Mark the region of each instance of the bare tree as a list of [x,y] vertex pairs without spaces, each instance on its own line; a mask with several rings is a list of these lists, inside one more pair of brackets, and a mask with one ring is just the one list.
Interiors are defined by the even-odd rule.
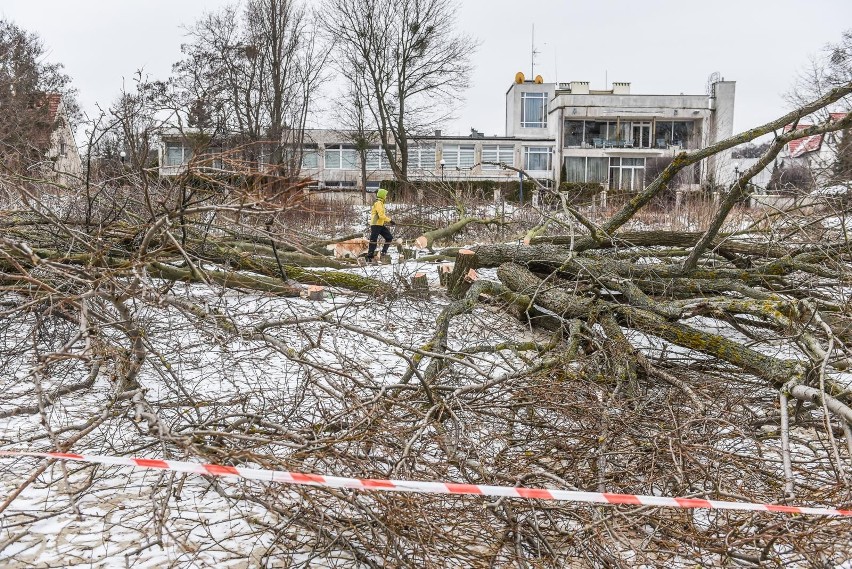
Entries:
[[340,128],[339,133],[343,139],[353,145],[358,154],[361,177],[360,184],[363,203],[367,204],[367,194],[366,189],[368,174],[367,167],[369,151],[380,141],[378,130],[369,109],[368,86],[364,83],[364,78],[357,74],[344,62],[339,67],[339,73],[345,80],[345,90],[337,100],[335,111]]
[[269,161],[282,173],[293,174],[298,171],[304,129],[317,88],[321,81],[327,49],[320,44],[308,10],[297,0],[251,0],[241,9],[239,5],[232,5],[206,15],[189,29],[190,42],[182,46],[185,58],[175,65],[175,85],[187,124],[208,129],[247,145],[253,161]]
[[0,153],[6,168],[24,169],[44,159],[44,153],[55,125],[49,111],[49,95],[57,94],[62,96],[65,113],[72,122],[80,117],[70,77],[64,73],[62,64],[45,62],[46,50],[40,38],[4,19],[0,19]]
[[380,138],[395,176],[405,184],[407,180],[409,138],[446,119],[469,83],[470,59],[476,47],[476,41],[454,30],[455,5],[451,0],[327,0],[324,11],[326,27],[338,37],[340,50],[353,75],[357,75],[368,89],[369,107],[379,131]]
[[[852,78],[852,30],[847,30],[843,33],[840,41],[827,43],[821,52],[811,57],[808,67],[800,73],[786,97],[792,106],[801,106],[807,101],[820,97],[831,90],[848,83]],[[789,179],[792,172],[797,179],[804,179],[804,175],[795,176],[796,172],[806,173],[819,186],[848,182],[852,173],[850,166],[848,129],[819,137],[818,143],[812,140],[806,140],[801,143],[811,146],[804,154],[785,164],[786,172],[780,172],[774,177],[779,178],[784,174]],[[852,97],[846,96],[808,116],[800,118],[786,127],[794,128],[802,124],[835,120],[852,110]],[[801,181],[796,186],[804,186]]]

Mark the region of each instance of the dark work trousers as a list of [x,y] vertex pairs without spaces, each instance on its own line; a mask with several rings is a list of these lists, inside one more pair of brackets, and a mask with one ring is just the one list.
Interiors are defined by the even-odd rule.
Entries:
[[367,259],[372,259],[376,250],[379,236],[383,237],[385,241],[381,253],[382,255],[386,255],[393,237],[390,231],[386,226],[376,225],[370,225],[370,231],[369,246],[367,254]]

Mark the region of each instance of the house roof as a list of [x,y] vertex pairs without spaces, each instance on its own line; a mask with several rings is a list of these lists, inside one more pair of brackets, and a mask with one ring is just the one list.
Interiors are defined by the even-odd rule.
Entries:
[[34,134],[34,143],[41,147],[46,147],[50,145],[50,139],[59,117],[59,111],[62,100],[61,94],[55,93],[46,93],[44,97],[34,104],[34,108],[40,110],[45,109],[46,113],[43,117],[39,116],[36,130]]
[[56,121],[58,113],[60,104],[62,99],[61,95],[57,93],[50,93],[46,95],[46,102],[48,106],[48,120],[51,122]]
[[[788,151],[791,158],[799,157],[811,152],[817,151],[821,148],[824,136],[823,134],[817,134],[791,141],[787,145]],[[829,113],[829,121],[831,122],[840,120],[846,117],[848,113],[842,112]],[[798,129],[810,127],[813,124],[800,122],[796,125]],[[788,132],[793,128],[793,124],[789,124],[784,127],[784,132]]]
[[[794,158],[820,149],[822,142],[823,134],[817,134],[790,141],[787,145],[790,157]],[[799,123],[796,128],[804,128],[812,126],[811,124]],[[784,131],[788,132],[793,129],[793,125],[789,124],[784,127]]]

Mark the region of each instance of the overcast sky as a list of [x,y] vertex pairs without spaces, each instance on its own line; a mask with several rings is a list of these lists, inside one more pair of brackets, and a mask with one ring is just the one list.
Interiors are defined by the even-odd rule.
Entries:
[[[489,134],[504,134],[504,95],[518,70],[530,75],[531,27],[535,24],[536,72],[547,81],[590,80],[592,88],[604,88],[604,80],[632,82],[632,93],[704,93],[708,74],[718,70],[726,80],[736,80],[735,130],[740,131],[775,117],[787,108],[782,96],[797,73],[829,41],[838,41],[844,28],[852,28],[852,0],[717,0],[708,2],[661,0],[460,0],[456,28],[480,41],[479,50],[473,55],[474,70],[456,118],[444,131],[466,135],[472,127]],[[82,109],[94,114],[96,102],[106,107],[119,93],[123,81],[130,84],[135,71],[141,68],[152,78],[167,78],[172,64],[180,58],[180,44],[185,40],[182,26],[194,22],[201,13],[229,3],[225,0],[0,0],[0,15],[41,36],[49,51],[49,60],[63,63],[78,89]]]

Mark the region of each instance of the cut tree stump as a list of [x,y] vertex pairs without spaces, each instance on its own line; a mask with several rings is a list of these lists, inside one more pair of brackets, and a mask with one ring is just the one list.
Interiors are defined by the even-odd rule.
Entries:
[[401,251],[401,255],[404,260],[413,260],[417,258],[417,254],[418,250],[413,248],[403,248]]
[[476,263],[476,254],[472,251],[468,249],[462,249],[458,251],[453,270],[450,274],[447,280],[447,289],[450,296],[456,298],[463,296],[470,286],[477,278],[474,268]]
[[479,279],[478,275],[475,269],[471,268],[457,284],[452,293],[456,298],[463,298],[473,284]]
[[452,272],[454,267],[454,263],[450,262],[446,263],[441,263],[438,267],[439,284],[444,287],[448,286],[449,277]]
[[428,299],[430,294],[427,275],[424,273],[415,273],[411,279],[411,285],[412,291],[417,298]]
[[427,249],[429,243],[428,239],[425,235],[421,235],[421,236],[414,240],[414,246],[418,248],[419,249]]
[[307,290],[307,298],[312,301],[322,301],[324,298],[324,286],[310,285]]

